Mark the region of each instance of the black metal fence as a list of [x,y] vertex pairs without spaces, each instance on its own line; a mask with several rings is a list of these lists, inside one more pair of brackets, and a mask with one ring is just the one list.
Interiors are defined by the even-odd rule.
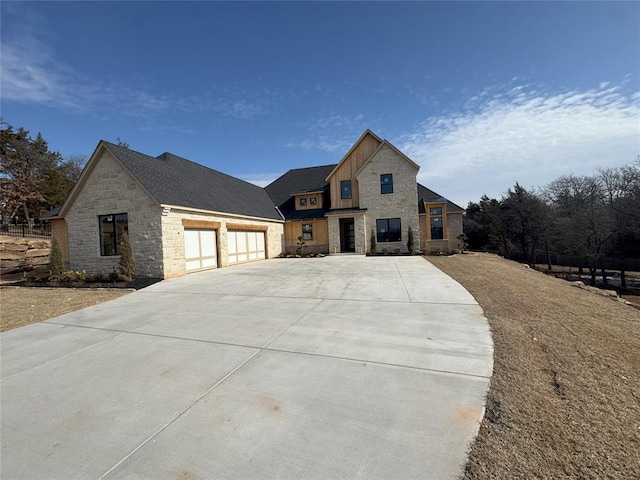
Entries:
[[[590,264],[587,257],[550,253],[548,258],[546,253],[540,252],[536,252],[533,263],[539,265],[546,265],[549,258],[552,265],[568,267],[576,269],[580,267],[584,269],[588,269]],[[597,269],[636,271],[640,273],[640,259],[636,258],[628,258],[600,257],[597,262]],[[505,258],[525,263],[529,261],[529,258],[520,252],[510,252]],[[492,253],[503,255],[504,252],[493,251]]]
[[27,224],[18,224],[8,223],[0,224],[0,234],[3,235],[15,236],[17,237],[51,239],[51,223],[43,223],[31,225]]

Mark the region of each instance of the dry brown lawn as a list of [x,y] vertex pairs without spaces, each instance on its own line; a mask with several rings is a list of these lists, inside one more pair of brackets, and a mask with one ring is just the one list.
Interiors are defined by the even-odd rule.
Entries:
[[466,254],[449,257],[428,257],[429,261],[455,279],[472,293],[484,310],[491,327],[494,343],[494,371],[487,399],[486,413],[471,451],[465,474],[465,479],[562,478],[593,479],[640,479],[640,311],[617,301],[572,286],[568,283],[491,254]]
[[75,289],[71,288],[15,287],[0,287],[0,332],[49,319],[60,315],[116,298],[131,292],[130,290],[89,289],[85,288]]

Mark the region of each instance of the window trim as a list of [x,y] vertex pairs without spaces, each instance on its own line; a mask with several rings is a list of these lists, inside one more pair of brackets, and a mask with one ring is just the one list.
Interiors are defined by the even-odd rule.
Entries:
[[[351,180],[341,180],[340,183],[340,196],[341,200],[350,199],[352,199],[352,184]],[[345,188],[348,184],[348,196],[345,195]]]
[[[381,174],[380,177],[380,186],[381,194],[390,194],[394,192],[393,187],[393,176],[392,172],[387,174]],[[390,181],[391,182],[387,183],[384,182],[387,177]],[[387,188],[390,187],[390,190]],[[385,191],[385,189],[387,190],[389,191]]]
[[302,206],[306,206],[307,204],[307,198],[305,197],[300,197],[299,200],[299,205]]
[[311,197],[310,197],[309,201],[310,205],[317,205],[317,197],[315,196]]
[[[101,257],[112,257],[120,255],[119,251],[120,238],[119,240],[120,232],[118,226],[119,223],[124,223],[125,227],[121,227],[126,234],[128,234],[128,213],[123,213],[110,214],[102,215],[98,215],[99,248]],[[106,223],[113,225],[113,232],[110,234],[113,235],[113,243],[114,253],[107,253],[107,245],[104,241],[103,225]],[[111,217],[113,218],[111,220],[103,221],[103,219]]]

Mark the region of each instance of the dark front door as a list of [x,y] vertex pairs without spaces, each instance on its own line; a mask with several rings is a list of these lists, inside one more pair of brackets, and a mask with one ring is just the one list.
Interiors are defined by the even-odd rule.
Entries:
[[354,218],[341,218],[339,221],[340,226],[340,230],[341,252],[345,253],[348,252],[355,252],[355,237],[354,222]]

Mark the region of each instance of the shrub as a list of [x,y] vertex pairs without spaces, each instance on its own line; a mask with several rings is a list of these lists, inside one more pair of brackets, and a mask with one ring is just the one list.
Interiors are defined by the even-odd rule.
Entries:
[[370,237],[370,252],[371,254],[375,254],[377,249],[376,236],[374,229],[372,227]]
[[101,271],[94,271],[89,277],[89,281],[92,282],[97,282],[95,283],[103,282],[105,279],[104,273]]
[[49,259],[49,280],[55,281],[59,281],[64,271],[64,265],[63,254],[61,249],[56,239],[53,237],[51,244]]
[[297,245],[296,254],[302,256],[304,251],[305,245],[306,247],[306,243],[304,240],[303,236],[298,236],[298,241]]
[[120,240],[119,249],[120,254],[119,269],[125,280],[129,281],[133,279],[137,276],[137,269],[134,255],[128,234],[122,229],[119,236]]
[[411,227],[410,225],[408,229],[407,240],[407,247],[409,254],[413,254],[414,250],[414,235]]

